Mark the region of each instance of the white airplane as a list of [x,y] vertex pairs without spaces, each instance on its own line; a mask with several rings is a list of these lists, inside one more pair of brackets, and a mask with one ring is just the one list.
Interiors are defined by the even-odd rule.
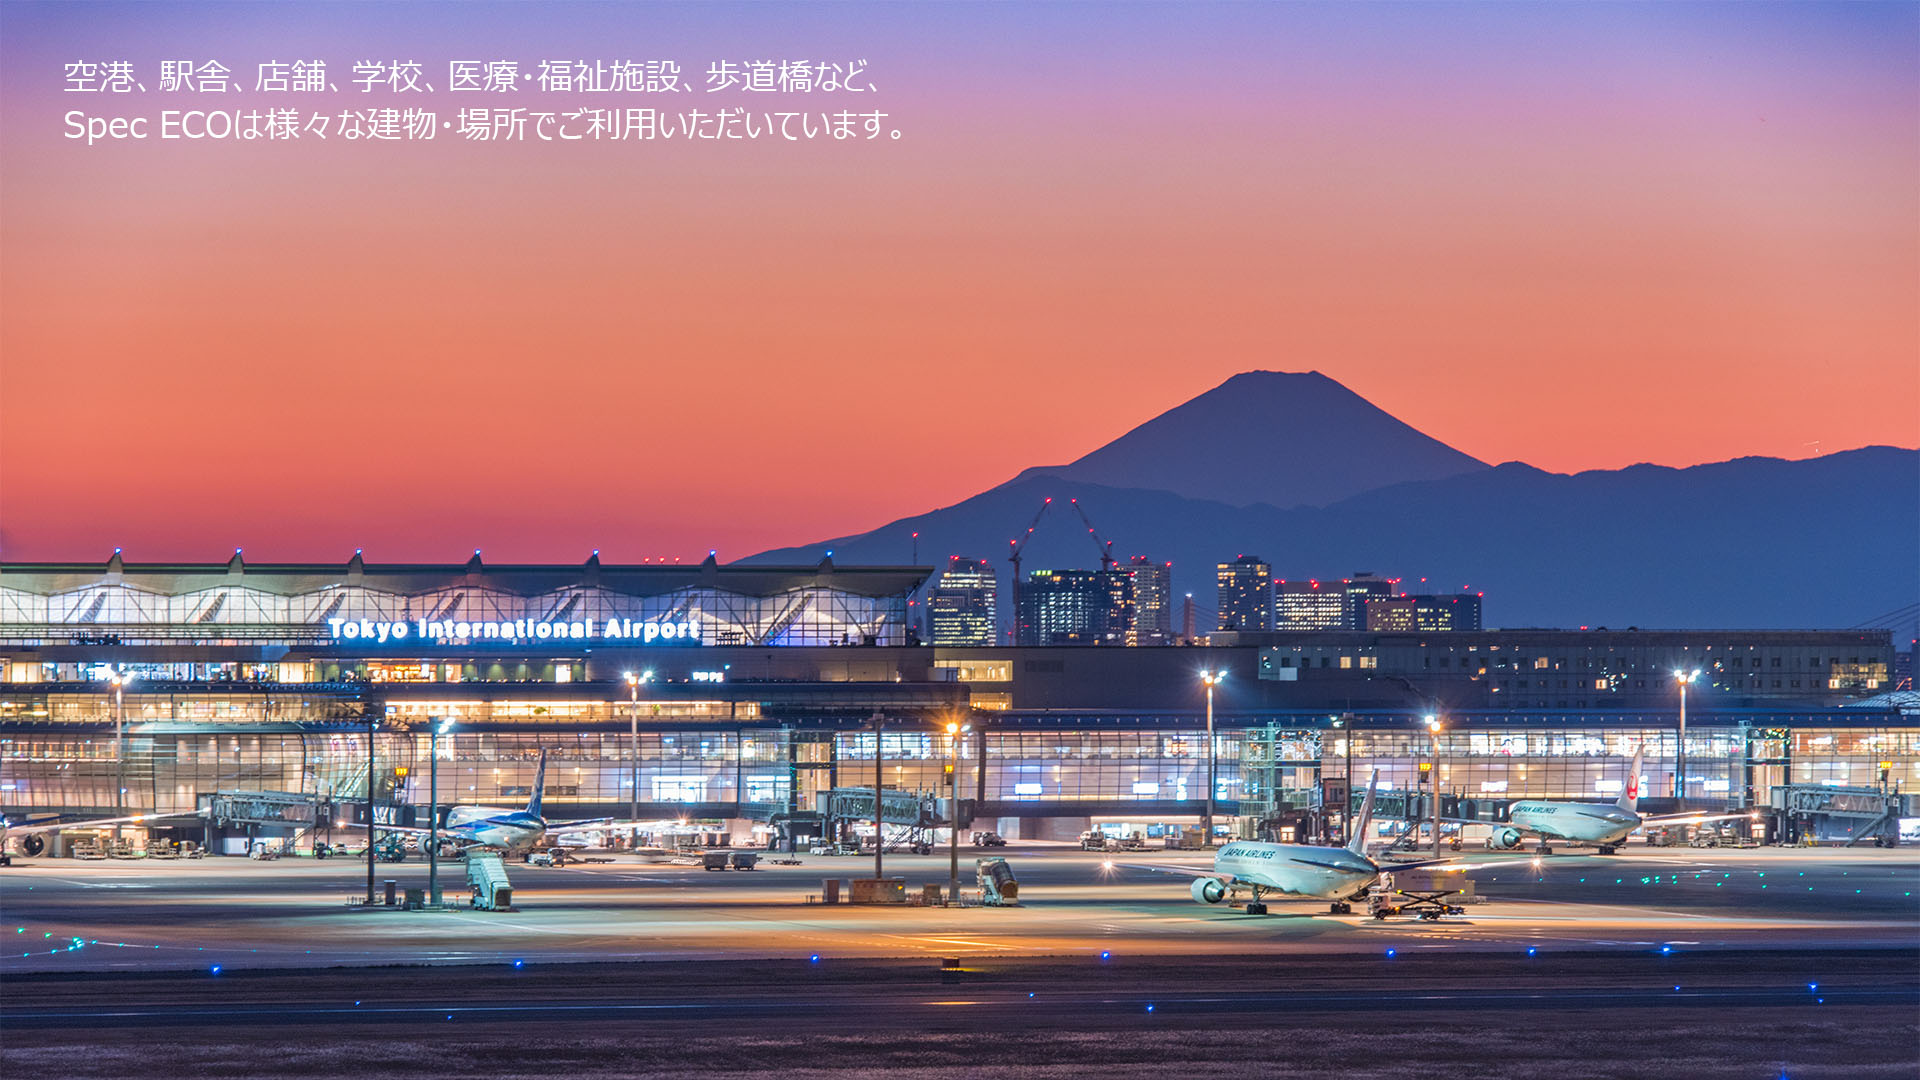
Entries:
[[[1510,808],[1507,824],[1496,826],[1486,845],[1493,850],[1508,850],[1518,847],[1530,836],[1540,840],[1539,855],[1552,855],[1551,840],[1595,844],[1600,854],[1612,855],[1628,836],[1642,827],[1692,824],[1758,815],[1748,811],[1732,813],[1685,813],[1642,817],[1636,810],[1645,748],[1637,749],[1620,797],[1612,804],[1531,800],[1516,801]],[[1472,819],[1451,819],[1457,822],[1474,823]]]
[[[599,830],[617,827],[618,819],[608,818],[549,821],[541,814],[547,751],[542,750],[529,801],[524,809],[477,806],[454,806],[448,810],[444,824],[437,832],[439,837],[462,848],[477,847],[496,849],[507,855],[522,854],[542,845],[545,840],[572,832]],[[379,831],[417,836],[425,842],[431,831],[426,828],[379,825]]]
[[114,818],[29,824],[13,824],[0,817],[0,866],[11,863],[7,850],[9,841],[18,837],[23,855],[38,856],[46,850],[45,834],[75,829],[85,829],[198,816],[195,812],[169,815],[138,814]]
[[1372,886],[1385,873],[1441,865],[1468,870],[1456,857],[1380,865],[1365,854],[1366,831],[1371,819],[1376,790],[1371,780],[1346,846],[1331,847],[1234,840],[1216,852],[1212,871],[1192,867],[1128,864],[1134,868],[1193,876],[1190,892],[1197,903],[1220,904],[1242,890],[1252,896],[1244,911],[1251,916],[1268,914],[1262,896],[1275,893],[1329,900],[1332,914],[1351,914],[1350,900]]

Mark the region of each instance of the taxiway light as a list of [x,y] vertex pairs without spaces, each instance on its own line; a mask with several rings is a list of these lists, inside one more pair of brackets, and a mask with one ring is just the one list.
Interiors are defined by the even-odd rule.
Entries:
[[1110,951],[1101,951],[1100,957],[1103,961],[1110,959],[1111,955]]
[[1386,957],[1393,958],[1396,954],[1396,950],[1392,948],[1388,948],[1385,953]]
[[812,954],[809,959],[809,963],[817,963],[821,960],[821,956],[818,954]]
[[217,976],[221,974],[222,970],[222,965],[212,965],[210,971],[211,974]]

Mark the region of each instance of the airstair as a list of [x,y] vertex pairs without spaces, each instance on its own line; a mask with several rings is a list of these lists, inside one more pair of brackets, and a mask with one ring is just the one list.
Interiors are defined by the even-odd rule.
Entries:
[[464,861],[466,875],[471,891],[471,907],[477,910],[512,911],[512,887],[507,875],[502,857],[496,853],[472,854]]

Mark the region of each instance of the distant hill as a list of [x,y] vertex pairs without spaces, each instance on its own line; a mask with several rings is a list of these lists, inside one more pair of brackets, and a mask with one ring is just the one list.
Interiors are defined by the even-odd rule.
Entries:
[[1028,469],[1021,477],[1044,475],[1110,487],[1152,489],[1233,505],[1320,506],[1391,484],[1440,478],[1487,469],[1486,464],[1408,426],[1332,379],[1317,372],[1297,373],[1255,371],[1236,375],[1219,386],[1152,419],[1068,465]]
[[[1848,627],[1920,597],[1920,451],[1871,446],[1799,462],[1757,457],[1680,469],[1648,465],[1565,476],[1518,463],[1382,487],[1319,508],[1232,504],[1139,487],[1108,486],[1037,471],[949,507],[860,534],[756,555],[746,562],[811,562],[831,549],[840,563],[907,562],[915,530],[923,562],[961,553],[992,559],[1005,581],[1007,544],[1047,496],[1079,498],[1121,559],[1137,553],[1173,562],[1175,594],[1192,591],[1200,608],[1212,610],[1214,564],[1243,552],[1264,556],[1282,578],[1335,578],[1363,570],[1405,577],[1429,576],[1436,592],[1468,585],[1485,593],[1489,626]],[[1027,549],[1025,568],[1097,565],[1097,549],[1065,507],[1056,507]]]

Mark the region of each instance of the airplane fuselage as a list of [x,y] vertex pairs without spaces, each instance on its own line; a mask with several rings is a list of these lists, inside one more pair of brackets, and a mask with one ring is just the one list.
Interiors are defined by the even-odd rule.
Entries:
[[495,807],[459,806],[448,811],[442,834],[456,841],[500,849],[507,854],[519,854],[538,845],[545,835],[547,826],[543,817],[524,810]]
[[1642,824],[1642,818],[1637,814],[1613,805],[1603,804],[1525,800],[1513,804],[1508,815],[1509,822],[1516,827],[1544,836],[1571,841],[1607,845],[1618,844]]
[[1373,883],[1379,874],[1378,864],[1343,847],[1325,847],[1234,840],[1215,853],[1214,870],[1220,877],[1284,893],[1333,900],[1348,899]]

